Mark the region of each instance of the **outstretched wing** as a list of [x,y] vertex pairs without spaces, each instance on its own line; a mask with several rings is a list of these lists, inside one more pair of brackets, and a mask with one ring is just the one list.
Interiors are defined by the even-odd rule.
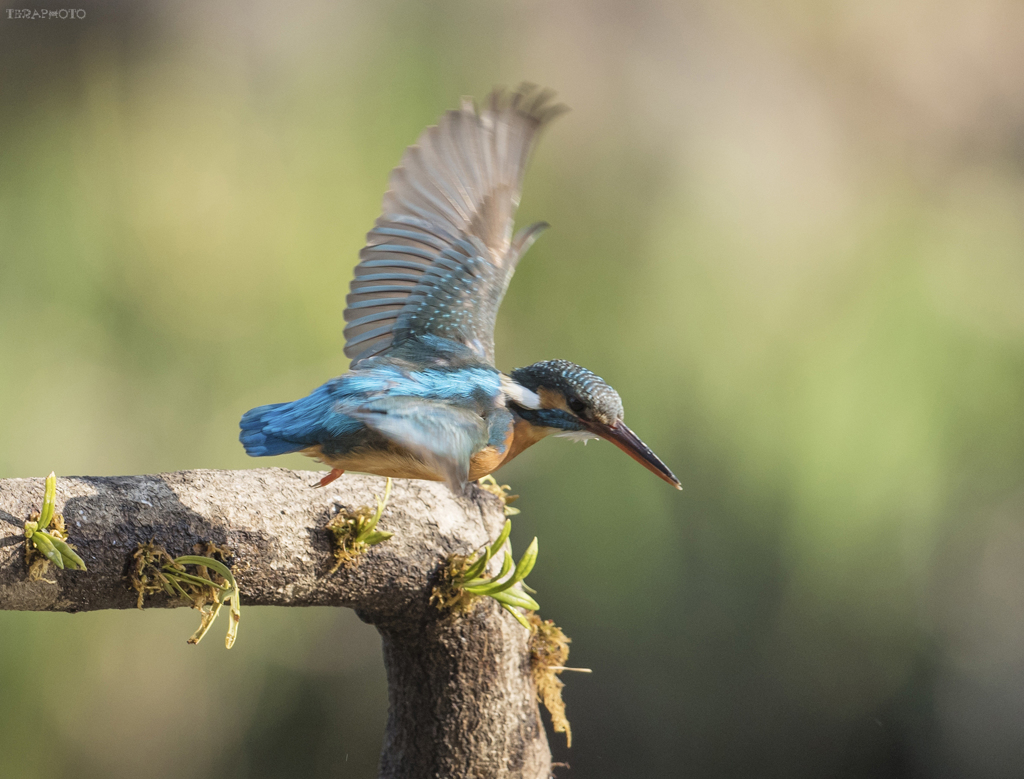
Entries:
[[345,354],[355,362],[385,353],[409,337],[428,334],[443,337],[468,346],[487,362],[494,362],[493,331],[498,308],[518,260],[546,224],[535,224],[512,236],[512,219],[518,204],[523,174],[539,129],[566,107],[549,103],[553,93],[525,84],[512,93],[494,90],[485,108],[478,112],[473,102],[465,99],[459,111],[450,111],[434,126],[427,128],[391,174],[381,213],[368,237],[347,298]]

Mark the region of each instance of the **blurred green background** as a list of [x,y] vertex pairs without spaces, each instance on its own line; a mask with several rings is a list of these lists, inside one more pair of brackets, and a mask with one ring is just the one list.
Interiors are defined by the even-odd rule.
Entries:
[[[123,2],[86,4],[84,21],[15,21],[0,7],[0,477],[141,473],[193,468],[311,467],[302,457],[251,461],[237,443],[237,418],[254,404],[295,399],[344,369],[341,311],[351,270],[401,150],[459,98],[525,79],[553,87],[573,109],[545,134],[527,179],[519,221],[552,222],[516,273],[497,326],[499,368],[561,356],[596,370],[623,395],[628,421],[685,483],[679,494],[608,445],[546,441],[498,474],[522,495],[512,542],[519,548],[537,533],[542,553],[531,581],[545,610],[574,639],[571,662],[596,672],[566,679],[574,746],[552,737],[560,777],[1018,777],[1024,774],[1024,50],[1024,6],[1013,0],[926,2],[539,2]],[[387,705],[377,634],[345,610],[249,609],[230,654],[216,640],[188,648],[193,613],[0,614],[0,777],[373,777]],[[64,672],[67,683],[42,685],[24,670],[30,658]]]

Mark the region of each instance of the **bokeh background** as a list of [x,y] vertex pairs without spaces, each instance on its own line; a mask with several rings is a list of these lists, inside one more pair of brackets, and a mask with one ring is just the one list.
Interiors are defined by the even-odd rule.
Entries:
[[[401,150],[461,96],[526,79],[553,87],[573,109],[544,136],[526,183],[520,220],[553,223],[516,273],[497,326],[499,368],[564,356],[594,369],[622,393],[629,422],[680,476],[686,491],[677,494],[609,445],[546,441],[499,474],[522,495],[512,541],[519,549],[536,533],[542,553],[532,579],[544,611],[574,639],[571,662],[595,670],[566,680],[574,747],[552,738],[565,777],[1022,777],[1024,768],[1024,6],[1014,0],[867,2],[630,1],[88,2],[84,21],[14,20],[0,7],[0,476],[115,474],[256,466],[236,442],[238,416],[252,405],[295,398],[344,370],[341,312],[351,269]],[[0,614],[0,777],[373,777],[385,718],[385,683],[376,633],[344,610],[248,609],[236,648],[186,646],[193,613]],[[293,456],[272,464],[304,468],[310,462]]]

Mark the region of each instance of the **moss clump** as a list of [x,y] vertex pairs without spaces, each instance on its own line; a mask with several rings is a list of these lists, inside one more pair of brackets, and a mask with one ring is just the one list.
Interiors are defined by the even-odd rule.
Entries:
[[531,654],[531,671],[538,697],[550,714],[554,731],[566,734],[567,746],[571,747],[571,729],[565,713],[565,705],[561,695],[565,683],[559,678],[559,674],[566,670],[577,670],[589,673],[589,669],[569,669],[565,665],[569,655],[569,645],[571,641],[558,626],[550,620],[541,620],[535,613],[527,616],[532,629],[529,645]]
[[[208,542],[196,544],[193,549],[196,554],[174,558],[160,545],[153,540],[138,546],[129,559],[127,575],[129,586],[138,593],[137,607],[141,609],[146,595],[162,591],[172,597],[179,596],[201,613],[201,627],[188,639],[188,643],[197,644],[210,628],[224,602],[230,601],[230,617],[225,646],[230,649],[235,641],[240,614],[240,595],[238,587],[225,561],[233,555],[227,547]],[[192,566],[196,572],[190,572],[186,566]]]
[[439,610],[460,614],[468,612],[472,606],[479,597],[465,590],[461,583],[465,581],[466,572],[474,561],[475,555],[463,555],[453,554],[446,559],[439,577],[439,583],[433,587],[430,602]]
[[164,592],[172,597],[176,594],[169,580],[162,570],[164,565],[173,566],[174,561],[170,554],[160,545],[151,540],[138,546],[129,559],[127,577],[129,585],[137,594],[137,609],[143,609],[145,595]]
[[329,576],[334,573],[343,565],[354,564],[367,549],[392,537],[393,533],[375,530],[390,497],[392,482],[388,477],[383,499],[377,498],[377,509],[365,505],[353,512],[343,509],[325,525],[331,543],[333,563],[325,575]]

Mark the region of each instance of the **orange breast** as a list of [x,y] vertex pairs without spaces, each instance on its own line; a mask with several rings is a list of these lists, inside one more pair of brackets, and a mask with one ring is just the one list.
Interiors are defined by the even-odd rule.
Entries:
[[395,478],[416,479],[435,481],[445,481],[444,474],[437,472],[419,459],[398,449],[375,451],[360,451],[329,457],[322,452],[319,446],[313,446],[301,452],[336,469],[366,473]]
[[[434,481],[445,481],[444,475],[435,471],[418,459],[398,449],[379,451],[362,451],[329,457],[325,455],[318,445],[304,449],[302,453],[334,468],[400,478],[419,479]],[[505,439],[503,452],[495,447],[489,445],[471,457],[469,479],[474,481],[493,472],[541,439],[552,433],[552,429],[534,427],[516,415],[514,424]]]
[[487,446],[471,458],[470,480],[475,480],[488,475],[513,459],[523,451],[554,431],[552,429],[535,427],[517,416],[514,424],[505,441],[504,452],[499,452],[495,447]]

